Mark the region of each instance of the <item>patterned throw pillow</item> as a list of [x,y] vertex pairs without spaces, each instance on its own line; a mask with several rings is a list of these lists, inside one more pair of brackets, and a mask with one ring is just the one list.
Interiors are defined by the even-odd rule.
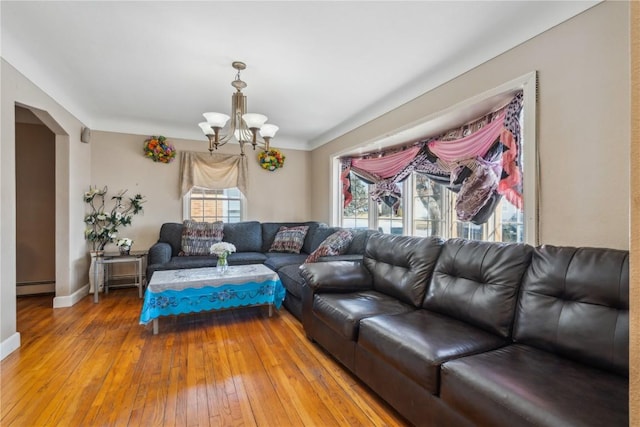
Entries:
[[203,222],[198,222],[190,220],[184,220],[183,225],[180,256],[210,255],[209,249],[212,244],[223,241],[223,222],[221,221],[211,223]]
[[341,255],[345,253],[349,247],[354,236],[351,230],[340,230],[332,234],[323,241],[320,245],[305,261],[305,263],[315,263],[321,256]]
[[304,242],[305,237],[310,226],[303,226],[289,227],[281,226],[275,237],[274,241],[269,250],[269,252],[283,252],[299,254]]

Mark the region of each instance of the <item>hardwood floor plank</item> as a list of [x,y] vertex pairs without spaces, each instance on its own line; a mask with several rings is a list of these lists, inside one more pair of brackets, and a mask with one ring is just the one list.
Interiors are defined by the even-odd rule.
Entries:
[[407,423],[366,387],[317,346],[306,339],[301,324],[283,308],[269,319],[265,307],[248,307],[243,309],[161,318],[159,335],[153,335],[150,326],[138,325],[141,303],[136,289],[118,289],[105,296],[95,305],[89,296],[71,308],[51,309],[51,297],[18,298],[18,326],[22,339],[22,347],[2,361],[0,376],[0,425],[13,427],[58,426],[401,426]]

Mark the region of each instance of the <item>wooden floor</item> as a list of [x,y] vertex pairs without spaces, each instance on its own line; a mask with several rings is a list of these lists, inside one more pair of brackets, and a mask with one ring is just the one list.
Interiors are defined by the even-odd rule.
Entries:
[[21,334],[22,346],[2,361],[0,379],[1,426],[8,426],[258,426],[389,426],[404,425],[405,421],[337,363],[305,338],[301,324],[284,308],[270,319],[264,306],[160,319],[160,334],[153,336],[150,325],[144,326],[138,324],[141,303],[136,289],[118,289],[94,304],[89,296],[71,308],[52,309],[52,296],[18,298],[18,330]]

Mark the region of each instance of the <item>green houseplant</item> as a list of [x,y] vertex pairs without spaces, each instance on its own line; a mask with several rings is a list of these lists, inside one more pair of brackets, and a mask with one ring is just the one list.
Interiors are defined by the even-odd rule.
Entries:
[[113,242],[116,239],[119,228],[126,226],[131,224],[133,216],[138,214],[143,211],[142,205],[145,201],[143,195],[137,194],[134,197],[125,199],[126,190],[121,191],[110,198],[113,202],[113,206],[110,211],[105,211],[105,200],[108,190],[106,186],[102,189],[95,187],[90,187],[89,191],[84,194],[84,201],[90,206],[90,211],[85,215],[84,220],[86,225],[85,234],[85,238],[91,242],[92,250],[97,251],[102,251],[107,243]]
[[[133,216],[143,212],[142,205],[145,201],[143,195],[137,194],[131,198],[125,198],[126,189],[111,197],[113,205],[110,210],[105,210],[105,200],[108,190],[106,186],[104,188],[90,187],[88,192],[84,193],[84,200],[90,208],[84,219],[86,226],[84,234],[86,240],[90,241],[92,250],[90,252],[91,260],[89,272],[90,293],[102,290],[104,283],[103,263],[96,264],[96,257],[101,255],[106,244],[114,241],[120,228],[131,224]],[[96,275],[99,281],[95,283]],[[98,268],[97,274],[94,269]]]

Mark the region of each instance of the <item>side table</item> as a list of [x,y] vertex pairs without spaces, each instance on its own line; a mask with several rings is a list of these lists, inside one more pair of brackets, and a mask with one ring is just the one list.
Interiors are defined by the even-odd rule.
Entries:
[[[143,278],[142,274],[143,270],[143,264],[146,260],[147,254],[147,250],[135,250],[137,251],[132,251],[127,255],[120,254],[119,252],[105,253],[101,256],[97,256],[95,260],[96,266],[94,270],[94,283],[98,283],[98,270],[97,265],[101,264],[105,266],[104,273],[104,292],[108,294],[109,270],[109,265],[119,263],[134,263],[136,268],[135,277],[135,286],[138,287],[139,293],[139,297],[142,298],[143,292]],[[96,288],[94,295],[94,303],[99,303],[99,293]]]

